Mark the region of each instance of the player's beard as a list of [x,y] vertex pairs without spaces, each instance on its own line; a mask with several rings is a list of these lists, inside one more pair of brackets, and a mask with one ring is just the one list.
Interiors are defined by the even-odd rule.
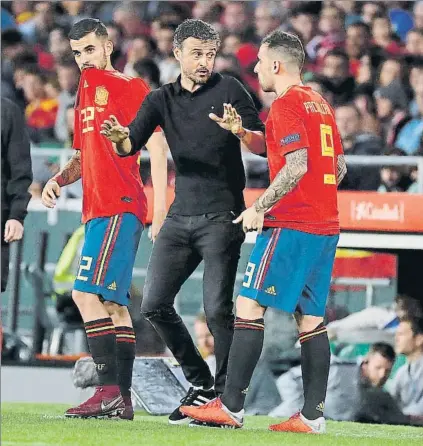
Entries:
[[102,70],[105,70],[107,66],[108,63],[107,56],[105,52],[104,50],[102,60],[100,63],[100,64],[98,68]]

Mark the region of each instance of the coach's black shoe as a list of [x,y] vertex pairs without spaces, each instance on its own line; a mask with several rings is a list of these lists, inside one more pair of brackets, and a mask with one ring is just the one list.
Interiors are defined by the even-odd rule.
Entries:
[[199,407],[207,403],[216,397],[215,389],[206,390],[190,387],[185,397],[181,399],[181,405],[173,411],[169,418],[169,424],[188,424],[192,419],[182,414],[178,409],[182,406],[195,406]]

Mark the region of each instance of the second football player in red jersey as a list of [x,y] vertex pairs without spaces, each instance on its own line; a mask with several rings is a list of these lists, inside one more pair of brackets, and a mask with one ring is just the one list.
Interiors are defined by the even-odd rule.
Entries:
[[[330,359],[329,342],[323,320],[339,232],[337,200],[337,186],[346,173],[342,147],[332,109],[322,96],[302,84],[300,75],[304,60],[304,50],[297,36],[276,30],[262,41],[255,70],[264,91],[272,91],[277,94],[266,123],[266,142],[271,184],[258,200],[233,222],[243,224],[244,231],[258,230],[257,240],[248,263],[243,283],[237,301],[237,315],[233,340],[230,352],[226,385],[221,397],[199,408],[182,406],[181,412],[195,419],[214,425],[242,427],[244,401],[253,372],[262,351],[264,329],[264,315],[266,307],[274,307],[293,314],[298,324],[305,400],[302,410],[287,421],[270,427],[273,431],[321,433],[325,431],[324,407]],[[235,119],[240,119],[234,108],[231,112]]]
[[[114,70],[109,60],[114,46],[108,38],[106,27],[98,19],[84,19],[74,25],[69,33],[70,42],[76,61],[82,72],[75,108],[74,146],[76,153],[66,166],[46,184],[42,198],[46,207],[54,207],[61,188],[81,178],[83,187],[83,205],[82,220],[85,225],[85,241],[72,295],[84,321],[90,350],[97,370],[100,384],[93,397],[79,406],[68,410],[65,416],[87,418],[119,415],[123,418],[133,419],[133,412],[130,395],[133,363],[135,356],[135,335],[127,306],[134,262],[147,211],[147,203],[140,176],[137,156],[122,158],[115,154],[111,142],[100,134],[100,127],[105,118],[114,115],[122,122],[130,124],[150,90],[142,80],[130,78]],[[153,238],[158,232],[166,214],[167,164],[167,147],[159,128],[145,144],[150,153],[155,198],[153,224]]]

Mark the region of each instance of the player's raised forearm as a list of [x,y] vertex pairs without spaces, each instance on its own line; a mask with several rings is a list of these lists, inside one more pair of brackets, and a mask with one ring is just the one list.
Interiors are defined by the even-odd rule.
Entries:
[[254,205],[257,212],[265,212],[278,202],[281,198],[291,191],[298,183],[307,171],[307,149],[300,149],[286,155],[286,163],[285,165],[276,176],[273,181],[263,194],[257,199]]
[[55,181],[62,187],[71,184],[81,178],[81,165],[80,152],[78,149],[73,156],[64,167],[64,168],[51,179]]
[[266,151],[265,137],[263,133],[259,131],[251,131],[246,129],[242,129],[236,136],[237,136],[249,151],[255,154],[260,155],[265,153]]
[[151,174],[154,191],[154,212],[167,212],[167,204],[166,200],[167,194],[167,157],[168,147],[165,138],[161,132],[155,132],[150,138],[146,145],[150,155]]
[[347,172],[347,168],[345,160],[344,155],[338,155],[337,160],[337,185],[339,186],[340,182],[341,183]]

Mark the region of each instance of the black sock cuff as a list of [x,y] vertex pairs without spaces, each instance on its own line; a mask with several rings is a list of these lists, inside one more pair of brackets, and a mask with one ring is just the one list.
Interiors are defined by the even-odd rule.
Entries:
[[253,320],[245,319],[238,317],[236,317],[234,325],[234,329],[244,329],[259,330],[263,331],[264,329],[264,318],[255,319]]
[[326,326],[322,323],[320,323],[315,329],[308,332],[303,332],[299,334],[299,338],[300,344],[301,344],[318,336],[327,336],[327,331]]
[[115,329],[111,318],[102,318],[104,319],[99,319],[87,322],[84,324],[86,333],[88,337],[93,337],[110,334],[115,334]]
[[124,343],[135,344],[136,340],[136,336],[133,327],[125,326],[118,326],[120,327],[115,327],[116,333],[116,340],[119,344]]

